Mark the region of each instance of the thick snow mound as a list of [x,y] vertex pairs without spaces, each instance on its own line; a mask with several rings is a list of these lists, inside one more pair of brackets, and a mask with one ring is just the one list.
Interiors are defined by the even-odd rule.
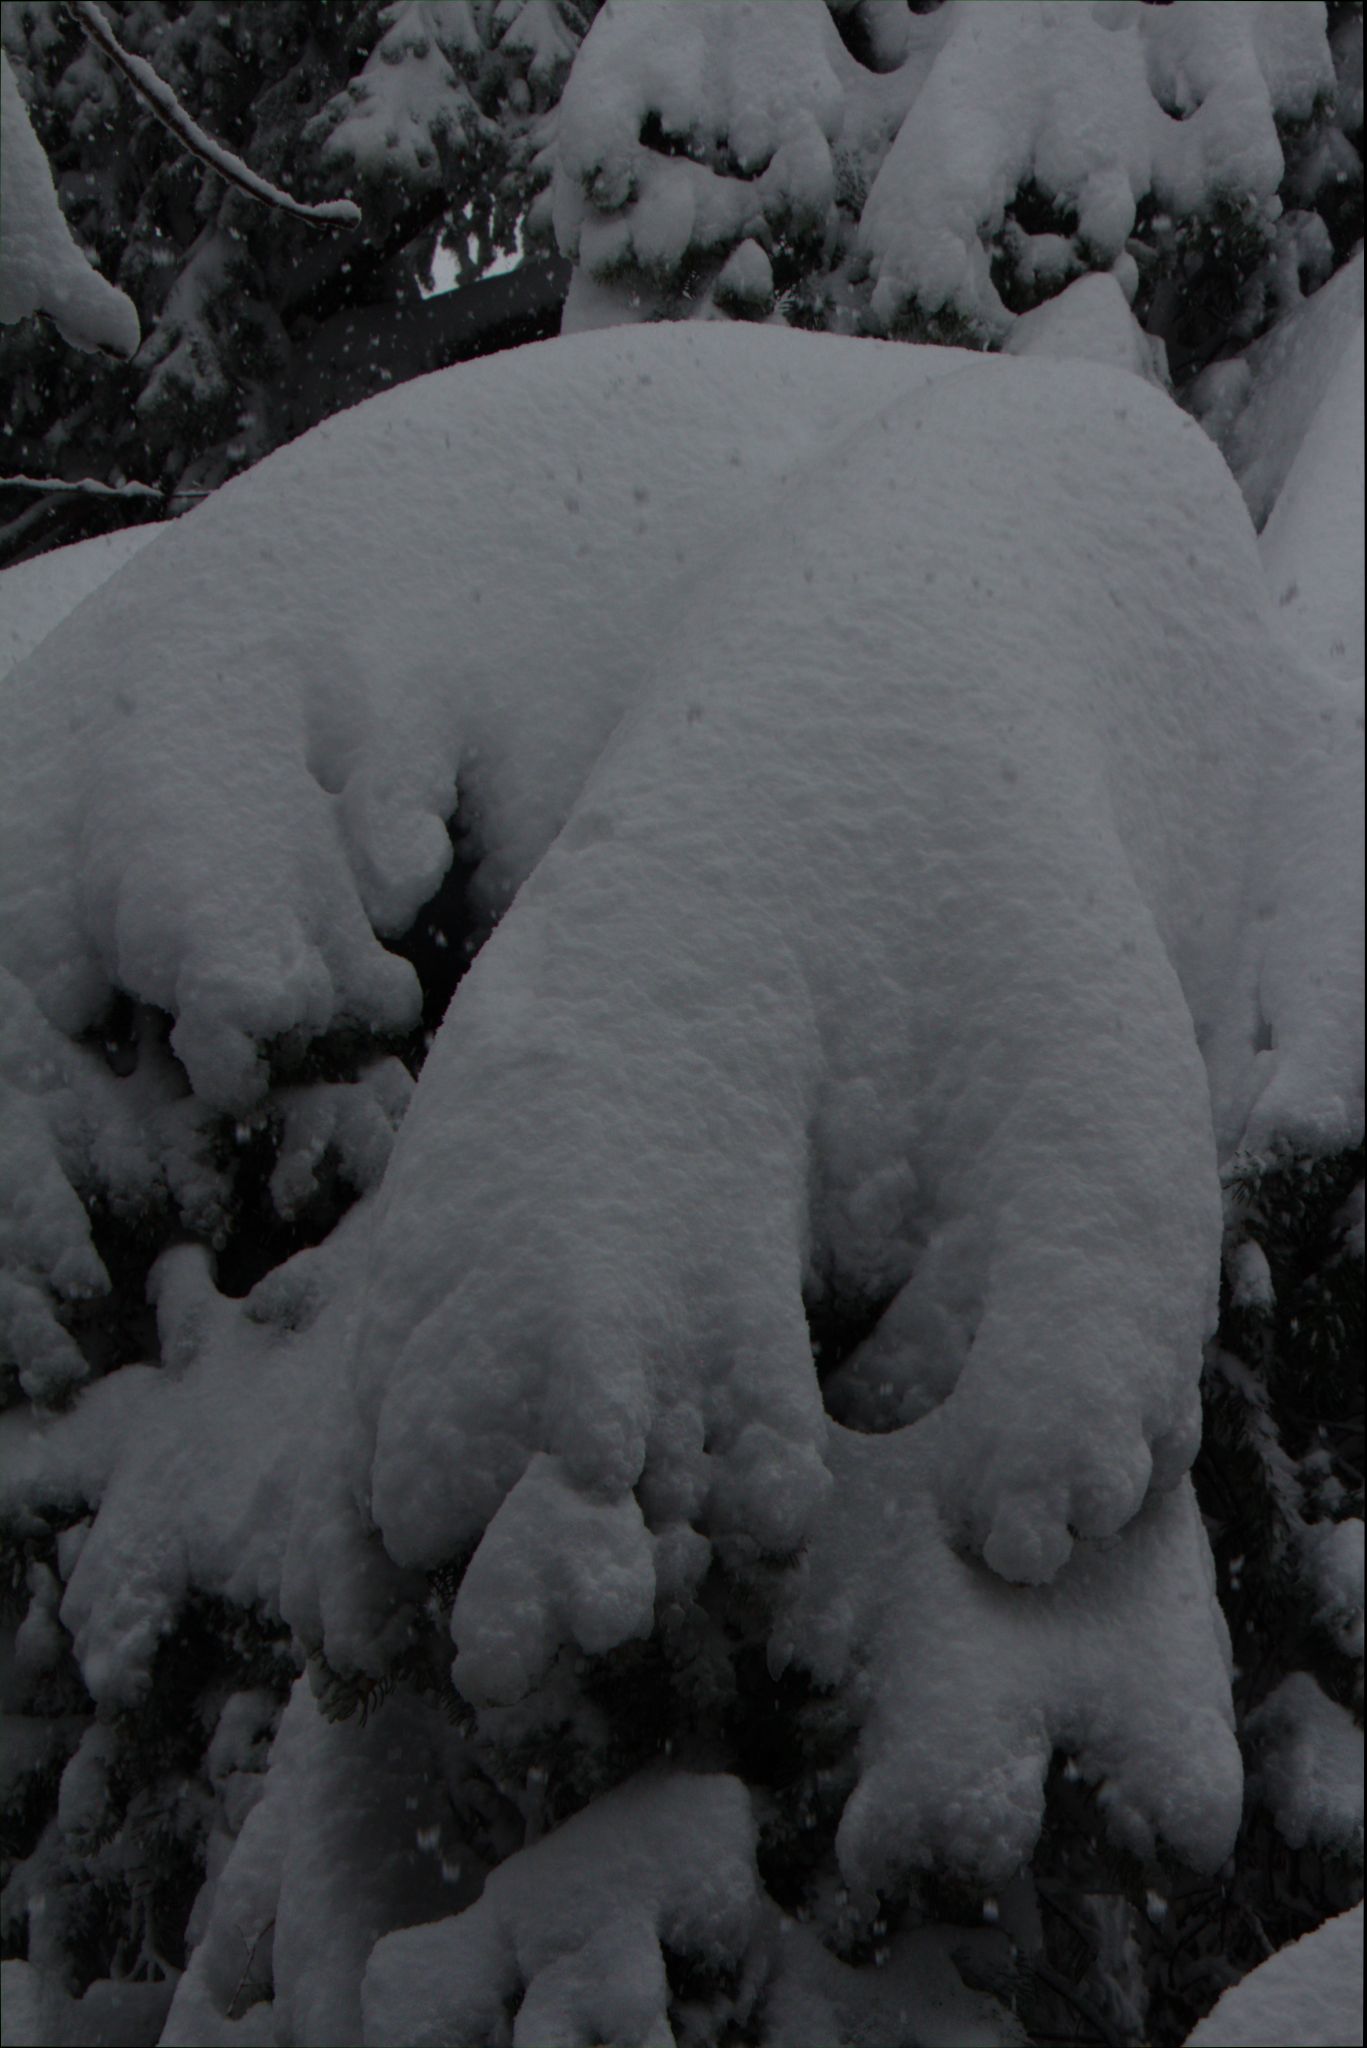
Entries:
[[1055,296],[1017,319],[1005,343],[1006,354],[1093,361],[1132,371],[1162,388],[1168,388],[1163,344],[1146,335],[1133,315],[1119,283],[1110,275],[1092,274],[1076,280]]
[[99,275],[75,242],[60,208],[47,159],[37,138],[7,58],[0,51],[0,121],[4,135],[4,176],[0,188],[0,323],[11,324],[36,313],[49,314],[68,343],[84,350],[103,349],[125,358],[136,353],[141,335],[133,301]]
[[[910,1423],[943,1400],[942,1497],[963,1534],[1009,1577],[1048,1579],[1068,1552],[1068,1528],[1104,1537],[1186,1467],[1196,1436],[1196,1358],[1212,1317],[1218,1210],[1203,1037],[1221,1045],[1220,1095],[1235,1138],[1260,1128],[1259,1095],[1280,1091],[1280,1117],[1329,1137],[1355,1120],[1353,957],[1312,914],[1317,879],[1269,876],[1261,987],[1240,949],[1249,850],[1267,816],[1269,751],[1284,778],[1330,777],[1329,747],[1353,741],[1352,711],[1291,670],[1267,629],[1251,532],[1226,472],[1192,424],[1134,379],[1078,366],[995,362],[935,380],[799,474],[676,632],[588,780],[576,809],[470,974],[430,1057],[383,1190],[354,1381],[373,1444],[369,1499],[393,1556],[427,1566],[473,1542],[540,1450],[591,1500],[637,1491],[651,1529],[749,1530],[778,1552],[797,1544],[823,1489],[825,1432],[802,1319],[802,1285],[891,1304],[854,1374],[895,1394],[894,1419]],[[544,1658],[555,1645],[531,1592],[511,1609]],[[1320,943],[1331,999],[1303,995],[1304,948]],[[1258,1000],[1275,1005],[1273,1058],[1253,1054]],[[696,1567],[671,1535],[662,1569]],[[1030,504],[1029,543],[1006,507]]]
[[[841,126],[849,64],[824,6],[803,0],[779,13],[759,0],[700,8],[690,0],[668,0],[645,13],[629,8],[605,10],[596,20],[566,86],[556,130],[553,210],[559,245],[595,278],[629,271],[666,273],[686,255],[732,249],[781,220],[798,231],[820,225],[833,196],[835,173],[830,146]],[[652,122],[675,146],[666,156],[642,140]]]
[[1360,2048],[1362,2037],[1363,1908],[1361,1904],[1275,1954],[1225,1994],[1188,2037],[1188,2048]]
[[[98,1022],[114,988],[170,1013],[194,1109],[250,1107],[271,1038],[411,1018],[416,987],[385,946],[441,878],[456,804],[483,850],[476,890],[505,915],[454,998],[381,1181],[340,1246],[271,1275],[245,1309],[220,1302],[205,1261],[178,1250],[155,1275],[166,1390],[105,1476],[75,1491],[100,1514],[68,1589],[66,1615],[100,1697],[130,1699],[187,1581],[272,1605],[339,1668],[384,1669],[418,1573],[472,1557],[453,1615],[457,1685],[491,1713],[535,1690],[565,1644],[590,1657],[643,1634],[658,1602],[686,1607],[714,1552],[731,1568],[808,1549],[772,1648],[857,1694],[866,1734],[840,1852],[856,1882],[951,1842],[965,1868],[998,1874],[1027,1850],[1049,1743],[1070,1744],[1131,1843],[1161,1832],[1198,1862],[1219,1862],[1238,1806],[1221,1633],[1183,1475],[1196,1443],[1200,1346],[1213,1321],[1221,1239],[1217,1157],[1240,1144],[1338,1146],[1361,1125],[1355,842],[1360,706],[1277,637],[1248,514],[1217,451],[1159,390],[1106,364],[978,357],[735,327],[665,327],[587,335],[426,379],[326,424],[177,523],[59,626],[5,684],[3,955],[33,1026],[15,1083],[51,1224],[19,1214],[26,1294],[99,1285],[62,1188],[103,1180],[79,1113],[87,1083],[52,1050]],[[936,1636],[991,1639],[998,1658],[920,1707],[929,1726],[973,1696],[973,1755],[997,1760],[999,1799],[930,1770],[902,1712],[925,1585],[941,1589]],[[374,1100],[299,1102],[278,1193],[288,1207],[341,1118],[373,1180],[399,1100],[377,1081]],[[165,1171],[174,1098],[160,1069],[118,1080],[148,1094],[120,1160]],[[803,1297],[871,1325],[822,1402]],[[873,1474],[895,1462],[906,1535],[866,1600],[849,1562],[884,1553]],[[31,1434],[33,1458],[60,1461],[94,1399]],[[200,1514],[196,1461],[231,1438],[221,1486]],[[1173,1660],[1157,1707],[1144,1700],[1154,1640]],[[313,1418],[302,1471],[263,1444],[293,1441]]]
[[1364,259],[1362,251],[1240,357],[1210,366],[1193,390],[1194,407],[1222,449],[1241,486],[1256,526],[1264,527],[1314,419],[1330,393],[1342,361],[1362,323],[1364,306]]

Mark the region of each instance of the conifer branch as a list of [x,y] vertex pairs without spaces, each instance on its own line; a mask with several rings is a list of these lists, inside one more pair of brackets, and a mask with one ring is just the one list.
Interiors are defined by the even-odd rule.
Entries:
[[72,480],[22,475],[0,476],[0,490],[19,489],[46,494],[67,494],[139,499],[163,503],[166,494],[154,487],[134,481],[112,486],[90,478]]

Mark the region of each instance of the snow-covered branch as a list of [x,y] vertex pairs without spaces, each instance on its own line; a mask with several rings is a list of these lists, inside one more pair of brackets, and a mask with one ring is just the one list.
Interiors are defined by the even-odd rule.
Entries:
[[102,11],[92,0],[70,0],[71,10],[86,32],[181,143],[225,180],[258,201],[284,211],[313,225],[339,227],[359,226],[362,215],[355,203],[345,198],[312,204],[301,202],[257,174],[245,162],[207,133],[185,110],[171,88],[147,61],[123,48]]
[[137,311],[129,297],[99,274],[73,236],[58,201],[48,161],[31,124],[25,103],[4,52],[0,49],[0,111],[3,115],[4,171],[0,197],[0,324],[11,325],[38,313],[48,316],[71,347],[131,358],[140,345]]
[[162,503],[165,494],[149,485],[131,481],[116,486],[89,479],[69,480],[18,475],[0,477],[0,489],[20,489],[46,494],[73,494],[146,500]]

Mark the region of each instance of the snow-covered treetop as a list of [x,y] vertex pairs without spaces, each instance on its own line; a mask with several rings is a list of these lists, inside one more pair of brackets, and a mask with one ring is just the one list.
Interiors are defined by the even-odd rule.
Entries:
[[4,174],[0,184],[0,322],[11,324],[37,313],[48,314],[70,345],[85,350],[103,350],[122,357],[134,355],[141,339],[136,310],[128,297],[101,277],[75,241],[59,205],[48,162],[34,131],[7,57],[0,50],[0,116],[3,120]]

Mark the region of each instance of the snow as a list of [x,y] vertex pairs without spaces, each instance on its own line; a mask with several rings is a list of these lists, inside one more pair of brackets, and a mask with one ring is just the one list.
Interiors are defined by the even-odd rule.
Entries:
[[[69,1577],[61,1611],[88,1689],[97,1702],[132,1704],[146,1688],[156,1648],[192,1589],[277,1613],[291,1518],[309,1502],[298,1498],[298,1445],[307,1438],[327,1437],[332,1361],[346,1342],[351,1305],[335,1285],[367,1220],[362,1204],[318,1251],[300,1254],[243,1304],[216,1294],[202,1253],[188,1246],[163,1255],[152,1281],[166,1366],[159,1373],[134,1365],[96,1382],[71,1416],[36,1421],[22,1411],[0,1417],[10,1513],[41,1500],[100,1508],[98,1540],[84,1545]],[[334,1555],[336,1600],[364,1601],[368,1585],[363,1545],[358,1534]]]
[[1256,526],[1262,529],[1363,321],[1364,258],[1362,251],[1240,357],[1212,365],[1193,388],[1192,406],[1221,448],[1240,483]]
[[737,1965],[748,1947],[760,1907],[749,1796],[733,1777],[664,1773],[630,1781],[490,1873],[478,1903],[457,1917],[395,1933],[376,1945],[366,1971],[362,1996],[365,2040],[378,2048],[426,2048],[426,2044],[490,2038],[511,2000],[520,2001],[512,2032],[513,2048],[551,2048],[592,2041],[670,2042],[663,1946],[715,1968]]
[[1095,1786],[1111,1832],[1137,1855],[1148,1857],[1159,1834],[1194,1868],[1214,1869],[1231,1848],[1241,1812],[1242,1779],[1228,1690],[1228,1647],[1194,1496],[1186,1480],[1151,1499],[1120,1540],[1080,1546],[1047,1588],[1009,1587],[945,1545],[932,1505],[944,1441],[945,1408],[916,1428],[878,1437],[837,1431],[829,1453],[835,1484],[790,1584],[769,1657],[775,1670],[795,1657],[823,1687],[857,1682],[866,1695],[858,1781],[836,1837],[841,1868],[851,1887],[882,1891],[904,1879],[909,1868],[946,1868],[987,1887],[1004,1884],[1030,1855],[1043,1812],[1045,1774],[1056,1751]]
[[[1217,451],[1151,382],[1107,361],[1128,317],[1119,288],[1090,280],[1020,360],[718,325],[618,328],[475,363],[399,389],[307,434],[176,522],[59,623],[4,682],[0,810],[7,873],[0,956],[17,983],[13,1084],[22,1133],[19,1274],[27,1307],[99,1282],[76,1194],[161,1180],[202,1220],[216,1198],[195,1118],[259,1113],[269,1039],[412,1020],[414,977],[380,941],[404,928],[446,870],[453,809],[481,850],[475,898],[502,918],[457,992],[406,1111],[394,1066],[287,1101],[278,1203],[297,1204],[331,1135],[366,1193],[332,1237],[229,1302],[205,1252],[173,1248],[153,1274],[163,1370],[130,1366],[89,1386],[66,1414],[0,1417],[9,1517],[57,1502],[96,1521],[71,1564],[61,1612],[91,1691],[109,1710],[132,1704],[190,1587],[283,1616],[338,1672],[383,1672],[431,1569],[474,1551],[453,1615],[457,1684],[487,1717],[535,1693],[562,1647],[593,1655],[644,1635],[658,1600],[686,1606],[711,1555],[742,1576],[762,1552],[785,1563],[772,1655],[843,1689],[863,1731],[839,1852],[850,1883],[884,1882],[938,1849],[970,1877],[1001,1883],[1031,1847],[1050,1747],[1070,1753],[1124,1843],[1219,1865],[1240,1809],[1224,1635],[1189,1485],[1202,1341],[1213,1323],[1221,1241],[1218,1159],[1289,1131],[1331,1148],[1359,1129],[1356,701],[1280,637],[1248,513]],[[416,1957],[472,2000],[526,1990],[524,2031],[549,2025],[551,1990],[592,2029],[604,1955],[653,2025],[675,1868],[723,1887],[708,1952],[734,1954],[749,1895],[731,1781],[668,1780],[597,1805],[500,1870],[471,1914],[417,1877],[400,1914],[437,1923],[381,1942],[364,1994],[375,2038],[426,2038]],[[357,2039],[360,1976],[387,1890],[364,1875],[398,1782],[357,1813],[355,1785],[394,1760],[376,1730],[331,1729],[297,1691],[261,1799],[224,1859],[170,2040],[264,2039],[256,2018],[227,2019],[248,1948],[273,1916],[280,2038]],[[802,1290],[885,1310],[821,1400]],[[121,1078],[85,1043],[117,987],[144,1008],[134,1071]],[[600,1826],[634,1879],[598,1913],[574,1873]],[[699,1873],[669,1816],[715,1808],[714,1856]],[[560,1918],[522,1919],[546,1886]],[[174,1018],[170,1058],[147,1005]]]
[[[872,74],[846,51],[818,0],[789,0],[781,12],[759,0],[680,0],[648,10],[608,5],[597,15],[569,81],[547,154],[554,173],[551,206],[559,246],[577,265],[563,332],[646,318],[659,309],[696,318],[755,303],[707,278],[749,239],[765,253],[798,236],[819,243],[834,275],[829,315],[838,330],[866,317],[880,332],[920,332],[939,315],[944,330],[999,345],[1017,317],[998,289],[993,250],[1002,253],[1027,297],[1054,290],[1082,272],[1111,272],[1131,297],[1138,277],[1128,244],[1142,199],[1181,221],[1212,213],[1227,192],[1245,194],[1270,235],[1280,216],[1284,164],[1277,123],[1305,122],[1335,83],[1322,14],[1288,0],[1168,8],[965,0],[922,21],[881,4],[860,11],[880,69]],[[1057,231],[1027,234],[1012,214],[1017,195],[1029,186],[1056,204]],[[1293,221],[1283,232],[1289,281],[1295,272]],[[858,212],[854,249],[847,248],[849,213]]]
[[1355,257],[1241,357],[1215,365],[1203,375],[1193,394],[1194,409],[1228,458],[1259,527],[1267,581],[1277,600],[1282,630],[1318,664],[1347,679],[1364,672],[1363,513],[1363,253]]
[[1249,1719],[1248,1734],[1260,1748],[1259,1777],[1261,1794],[1282,1836],[1294,1848],[1338,1849],[1361,1858],[1364,1820],[1363,1732],[1348,1709],[1327,1697],[1310,1674],[1296,1671],[1284,1678]]
[[1004,344],[1006,354],[1093,361],[1132,371],[1163,389],[1168,384],[1163,344],[1145,334],[1132,314],[1121,285],[1114,276],[1096,273],[1075,280],[1035,309],[1017,318]]
[[[928,312],[950,305],[988,338],[1003,340],[1012,320],[992,282],[983,234],[1002,226],[1008,201],[1028,177],[1076,213],[1075,260],[1093,269],[1122,263],[1138,200],[1148,191],[1179,218],[1200,211],[1223,189],[1237,190],[1273,205],[1284,165],[1274,117],[1307,118],[1318,92],[1332,92],[1333,76],[1321,18],[1293,5],[1233,4],[1219,8],[1107,9],[1054,4],[1007,6],[972,0],[957,9],[935,65],[880,169],[863,212],[859,233],[876,275],[873,313],[890,326],[914,303]],[[1174,118],[1166,108],[1185,102],[1186,118]]]
[[291,1692],[274,1741],[264,1792],[248,1812],[236,1841],[194,1908],[199,1943],[177,1988],[162,2040],[167,2048],[291,2040],[322,2048],[343,2048],[364,2038],[360,2003],[362,1972],[375,1941],[391,1929],[461,1909],[478,1891],[484,1865],[460,1837],[466,1770],[462,1743],[438,1710],[411,1698],[396,1698],[370,1724],[327,1722],[317,1708],[303,1678]]
[[722,302],[729,300],[740,307],[761,313],[767,312],[772,305],[774,288],[772,268],[768,257],[760,244],[748,238],[734,249],[718,275],[715,289]]
[[7,57],[0,51],[0,121],[4,129],[5,169],[0,191],[0,323],[11,324],[41,311],[51,317],[68,344],[86,350],[103,349],[120,356],[133,356],[140,343],[138,316],[130,299],[98,274],[75,242],[59,206],[48,161],[35,134]]
[[514,1701],[532,1688],[561,1640],[573,1640],[590,1655],[626,1640],[648,1638],[653,1626],[655,1581],[650,1538],[634,1495],[603,1504],[588,1499],[569,1481],[561,1461],[542,1455],[534,1458],[495,1515],[457,1596],[451,1627],[457,1642],[471,1642],[456,1660],[457,1683],[466,1697],[477,1702]]
[[24,1961],[5,1961],[0,1967],[0,2038],[7,2048],[87,2048],[139,2048],[157,2033],[169,2000],[169,1985],[99,1980],[91,1984],[79,1999],[68,1996],[53,1976]]
[[[917,2048],[1012,2048],[1029,2038],[1000,2001],[965,1988],[953,1957],[978,1945],[961,1929],[927,1929],[890,1938],[876,1971],[856,1970],[833,1956],[806,1926],[783,1919],[778,1930],[776,1979],[765,1998],[763,2048],[804,2048],[817,2039],[827,2048],[888,2048],[888,2043],[914,2042]],[[999,1953],[994,1959],[1000,1967],[1008,1958]]]
[[[835,191],[831,144],[842,122],[846,58],[820,0],[791,0],[780,16],[762,0],[733,0],[724,7],[699,7],[690,0],[664,0],[644,14],[631,7],[604,8],[596,17],[566,86],[558,112],[552,206],[558,244],[594,278],[606,280],[628,268],[664,276],[690,252],[731,249],[768,221],[783,218],[793,231],[821,223]],[[640,139],[651,116],[684,151],[664,156]],[[753,284],[754,258],[744,259]]]
[[1305,1530],[1302,1543],[1302,1568],[1318,1601],[1316,1619],[1330,1630],[1343,1654],[1361,1659],[1364,1647],[1364,1525],[1361,1518],[1351,1516],[1338,1523],[1320,1523]]
[[1188,2036],[1188,2048],[1341,2048],[1360,2048],[1362,2033],[1363,1906],[1359,1905],[1276,1953],[1223,1995],[1212,2012]]
[[[1331,382],[1311,422],[1264,529],[1261,542],[1269,582],[1287,616],[1286,625],[1309,657],[1346,678],[1364,673],[1364,591],[1361,570],[1364,548],[1363,477],[1364,327],[1360,312],[1355,331],[1342,351]],[[1362,256],[1355,265],[1361,286]]]
[[[374,942],[369,923],[401,930],[444,872],[457,752],[466,759],[472,808],[487,811],[499,893],[511,894],[558,830],[588,766],[637,687],[665,585],[679,594],[762,500],[768,480],[830,436],[848,405],[872,413],[901,385],[952,366],[953,358],[863,352],[831,384],[809,373],[811,420],[770,352],[752,355],[709,401],[707,365],[689,361],[686,345],[662,336],[640,361],[620,343],[589,357],[561,401],[567,358],[549,350],[518,355],[526,386],[510,404],[499,398],[502,362],[406,387],[384,408],[328,423],[178,521],[106,594],[107,611],[68,619],[45,647],[41,665],[61,683],[14,679],[13,713],[29,726],[8,757],[25,784],[6,811],[29,888],[6,908],[31,936],[18,941],[31,967],[45,948],[40,927],[62,935],[42,976],[45,1006],[71,1031],[97,1020],[112,982],[141,991],[179,1017],[176,1043],[201,1097],[237,1108],[259,1092],[255,1040],[350,1014],[379,1028],[411,1019],[418,993],[409,969]],[[439,535],[460,506],[478,503],[486,517],[468,530],[453,577]],[[91,729],[59,767],[56,704],[68,697]],[[529,547],[545,573],[502,606],[508,568]],[[159,650],[148,660],[105,659],[109,646],[144,634],[155,615]],[[313,630],[324,633],[328,657],[315,669],[301,650]],[[242,599],[230,602],[216,565],[231,558]],[[352,508],[363,497],[374,509],[366,537],[356,536]],[[634,424],[598,425],[630,393]],[[58,784],[40,793],[33,771],[44,756]],[[151,747],[167,771],[151,785],[142,767]],[[370,693],[389,674],[382,718]],[[78,790],[80,755],[95,786]]]
[[[993,285],[980,229],[1003,223],[1006,202],[1029,173],[1049,191],[1069,195],[1078,213],[1078,230],[1105,263],[1118,259],[1133,224],[1135,203],[1152,180],[1152,104],[1145,80],[1143,47],[1138,28],[1108,29],[1093,9],[1050,5],[1005,7],[971,4],[958,9],[932,71],[877,174],[861,217],[859,238],[874,268],[873,315],[891,327],[910,301],[928,312],[951,305],[988,337],[1003,340],[1012,318]],[[1090,118],[1078,121],[1075,109],[1086,105]]]
[[53,628],[91,592],[158,535],[159,522],[124,528],[45,553],[29,561],[0,572],[0,678],[26,657]]

